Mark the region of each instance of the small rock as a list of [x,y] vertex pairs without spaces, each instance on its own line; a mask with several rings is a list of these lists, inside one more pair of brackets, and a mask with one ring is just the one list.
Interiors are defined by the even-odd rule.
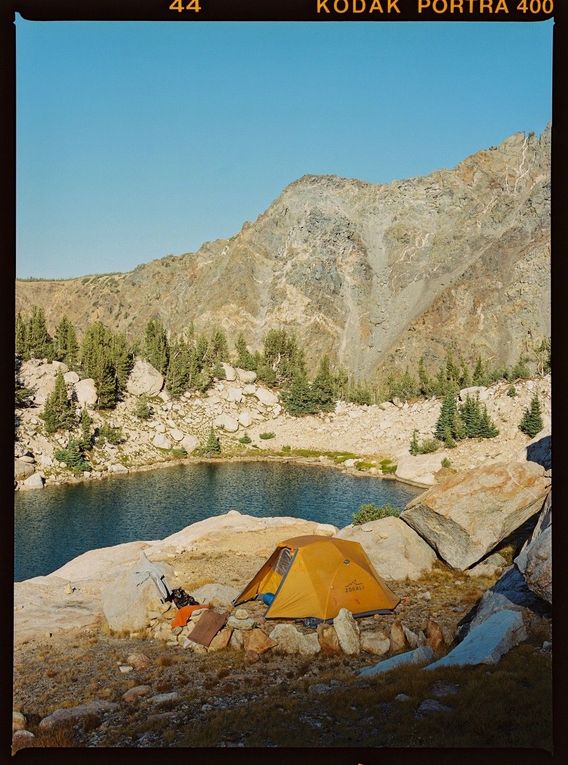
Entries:
[[228,646],[230,640],[233,633],[233,629],[225,627],[213,638],[208,648],[208,650],[212,652],[222,650]]
[[415,717],[420,718],[425,717],[432,714],[451,711],[451,708],[434,699],[425,699],[419,706],[416,712]]
[[369,653],[379,656],[385,655],[390,650],[390,639],[380,630],[375,631],[363,632],[361,635],[361,649]]
[[14,710],[12,720],[12,732],[25,729],[27,722],[26,717],[20,711]]
[[400,619],[396,619],[391,626],[390,635],[390,648],[393,653],[397,653],[407,648],[407,639]]
[[333,625],[337,634],[339,643],[343,652],[349,655],[357,655],[360,651],[360,643],[359,628],[351,612],[347,608],[342,608],[337,616],[333,619]]
[[421,664],[430,660],[433,656],[433,652],[431,648],[427,646],[422,646],[412,651],[399,654],[388,659],[381,661],[374,665],[364,668],[357,673],[363,677],[373,676],[393,669],[399,666],[411,664]]
[[264,653],[275,646],[276,646],[276,641],[271,639],[262,629],[253,629],[244,633],[244,646],[245,652],[254,652],[258,655]]
[[443,697],[457,694],[459,690],[459,685],[452,683],[444,682],[440,681],[436,681],[432,687],[431,692],[433,696],[439,697]]
[[160,705],[168,703],[177,701],[179,698],[179,693],[175,691],[167,693],[161,693],[156,695],[149,698],[148,701],[155,705]]
[[432,648],[436,652],[445,644],[444,636],[442,630],[437,622],[430,618],[427,623],[426,630],[426,644]]
[[334,654],[339,653],[341,649],[336,631],[332,625],[320,624],[317,628],[317,633],[322,653],[327,654]]
[[146,655],[142,653],[131,653],[127,658],[127,663],[137,670],[141,670],[146,669],[152,666],[152,662],[150,658]]
[[121,673],[125,674],[130,672],[133,671],[133,667],[129,665],[119,665],[119,669]]
[[232,628],[236,630],[250,630],[254,628],[256,623],[254,618],[242,619],[236,618],[232,615],[227,622],[227,626]]
[[122,696],[122,698],[125,702],[130,703],[136,701],[140,698],[146,696],[150,694],[152,689],[149,685],[139,685],[141,686],[136,686],[126,691]]
[[239,608],[234,612],[233,616],[237,619],[248,619],[249,617],[249,612],[245,609]]
[[404,693],[400,693],[395,696],[395,701],[404,702],[411,700],[411,697]]
[[17,749],[18,750],[26,747],[32,745],[35,738],[34,734],[27,730],[18,730],[13,733],[12,741],[13,751]]

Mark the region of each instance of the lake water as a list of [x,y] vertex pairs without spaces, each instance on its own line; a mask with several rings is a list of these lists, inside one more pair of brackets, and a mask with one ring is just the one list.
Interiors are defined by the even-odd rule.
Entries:
[[289,463],[250,462],[246,463],[206,463],[181,465],[102,480],[15,493],[15,580],[19,581],[35,576],[48,574],[85,551],[129,541],[161,539],[197,521],[235,509],[253,516],[290,516],[332,524],[341,528],[351,523],[353,513],[364,503],[384,504],[388,502],[401,509],[421,490],[393,481],[384,481],[366,477],[354,477],[336,470]]

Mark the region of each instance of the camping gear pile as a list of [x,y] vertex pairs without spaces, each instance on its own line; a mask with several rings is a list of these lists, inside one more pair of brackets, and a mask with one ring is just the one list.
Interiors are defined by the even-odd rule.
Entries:
[[[330,624],[339,618],[340,613],[348,614],[350,619],[389,613],[397,606],[399,599],[378,575],[360,544],[352,541],[309,534],[280,542],[272,554],[233,602],[233,613],[213,608],[208,604],[200,604],[181,587],[171,591],[162,575],[157,584],[163,602],[176,604],[178,611],[169,621],[171,643],[202,650],[222,648],[228,646],[246,649],[249,644],[271,647],[276,644],[261,628],[270,620],[294,620],[313,630],[321,624]],[[313,653],[320,651],[318,636],[314,635],[308,652]],[[291,625],[283,634],[296,634],[296,629]],[[237,607],[245,603],[249,604],[247,610]]]

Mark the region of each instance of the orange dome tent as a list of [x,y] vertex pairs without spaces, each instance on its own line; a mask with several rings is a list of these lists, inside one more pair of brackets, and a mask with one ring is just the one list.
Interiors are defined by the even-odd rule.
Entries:
[[361,616],[395,608],[400,599],[391,591],[375,570],[361,545],[357,542],[331,537],[309,535],[292,538],[278,544],[274,552],[236,599],[234,606],[253,599],[258,595],[271,592],[275,596],[266,613],[266,618],[300,618],[315,617],[321,619],[330,619],[336,617],[341,608],[346,608],[356,616]]

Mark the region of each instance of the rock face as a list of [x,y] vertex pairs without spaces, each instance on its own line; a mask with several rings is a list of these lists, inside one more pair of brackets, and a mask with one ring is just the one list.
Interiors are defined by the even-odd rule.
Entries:
[[353,374],[368,378],[380,365],[394,363],[403,369],[410,359],[414,362],[426,351],[434,361],[444,358],[449,336],[466,356],[494,356],[496,364],[518,360],[529,325],[535,337],[549,336],[549,278],[550,130],[540,136],[515,134],[494,148],[477,152],[451,170],[442,170],[426,176],[379,185],[331,176],[304,176],[287,187],[265,212],[230,239],[208,242],[196,253],[154,261],[128,273],[62,281],[18,281],[16,308],[24,311],[31,305],[43,306],[50,327],[65,313],[82,331],[91,319],[93,302],[98,301],[98,318],[120,331],[140,335],[158,305],[167,329],[178,335],[192,320],[200,333],[215,325],[229,327],[232,343],[242,331],[252,350],[260,348],[267,327],[287,326],[308,349],[308,363],[313,368],[324,351]]
[[139,396],[143,395],[152,396],[158,395],[162,389],[164,382],[163,376],[151,365],[148,362],[141,359],[137,359],[127,381],[126,389],[129,393]]
[[430,571],[437,558],[432,548],[407,524],[395,517],[389,517],[359,525],[346,527],[338,533],[338,537],[360,542],[378,574],[385,579],[392,580],[416,579]]
[[523,456],[528,460],[536,463],[548,470],[552,467],[551,444],[551,435],[549,429],[544,429],[534,437],[526,446]]
[[544,469],[534,462],[520,463],[496,463],[453,475],[409,503],[400,517],[421,535],[438,553],[445,561],[455,568],[465,569],[476,563],[529,518],[541,511],[551,480],[544,475]]
[[414,456],[410,455],[400,458],[397,465],[396,476],[397,479],[419,486],[432,486],[436,483],[434,474],[442,467],[441,462],[445,455],[438,452],[435,453],[419,455]]
[[530,624],[533,617],[539,617],[546,614],[549,610],[548,604],[530,590],[521,573],[515,566],[510,566],[497,582],[484,593],[477,606],[469,616],[469,620],[463,623],[458,632],[458,640],[463,640],[466,635],[477,626],[484,623],[490,616],[504,610],[519,612],[526,623]]
[[522,617],[518,612],[506,609],[493,614],[487,619],[473,628],[462,642],[447,655],[427,667],[429,670],[445,666],[487,664],[494,664],[513,647],[525,640],[527,636]]
[[521,571],[529,588],[541,598],[551,604],[552,600],[552,525],[549,525],[539,536],[530,543],[523,558]]
[[148,625],[150,617],[148,612],[160,609],[161,599],[155,583],[151,576],[151,571],[165,575],[169,583],[173,586],[173,570],[166,564],[162,563],[158,564],[151,563],[142,552],[139,561],[103,591],[101,596],[103,611],[110,628],[116,631],[134,631],[142,629]]

